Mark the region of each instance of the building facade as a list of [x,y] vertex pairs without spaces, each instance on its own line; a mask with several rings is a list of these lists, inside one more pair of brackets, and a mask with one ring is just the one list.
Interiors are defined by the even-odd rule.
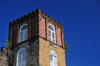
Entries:
[[11,45],[12,43],[12,47],[10,48],[11,52],[9,53],[11,53],[11,57],[8,58],[8,66],[66,66],[66,57],[64,41],[64,32],[63,25],[39,9],[38,9],[34,11],[32,11],[32,12],[17,19],[12,22],[9,23],[9,41]]

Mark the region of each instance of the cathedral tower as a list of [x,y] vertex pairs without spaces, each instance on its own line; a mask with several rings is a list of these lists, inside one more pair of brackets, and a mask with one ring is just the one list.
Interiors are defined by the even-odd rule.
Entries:
[[51,17],[49,16],[39,9],[38,9],[34,11],[32,11],[32,12],[17,19],[12,22],[9,23],[9,40],[11,44],[12,42],[11,53],[11,58],[9,58],[9,66],[66,66],[66,58],[64,42],[64,34],[63,25]]

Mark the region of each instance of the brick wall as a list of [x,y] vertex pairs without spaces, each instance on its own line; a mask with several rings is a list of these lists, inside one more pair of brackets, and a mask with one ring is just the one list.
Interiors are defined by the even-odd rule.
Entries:
[[37,11],[32,11],[34,12],[27,14],[29,15],[23,15],[25,16],[18,18],[20,19],[17,19],[12,22],[10,22],[9,29],[9,41],[13,44],[18,44],[19,42],[19,31],[20,27],[24,24],[28,24],[28,39],[32,38],[33,37],[39,36],[43,38],[44,38],[49,41],[49,30],[48,26],[50,25],[54,26],[54,27],[56,34],[56,45],[60,46],[60,47],[64,48],[64,38],[63,25],[57,21],[55,20],[51,17],[46,14],[39,9],[35,10]]
[[66,66],[66,59],[65,54],[66,56],[65,51],[65,50],[60,47],[55,45],[51,46],[50,44],[53,44],[41,38],[39,38],[39,64],[42,66],[50,66],[50,50],[53,49],[55,50],[57,54],[57,57],[58,61],[57,59],[58,65],[59,66]]
[[26,50],[26,66],[39,66],[39,62],[38,64],[39,58],[39,42],[38,38],[33,39],[28,41],[26,41],[20,44],[16,44],[16,46],[11,48],[11,58],[9,60],[9,66],[16,66],[17,64],[17,55],[18,51],[22,48],[25,48]]
[[[34,64],[35,61],[42,66],[50,66],[50,50],[53,49],[57,52],[58,58],[58,66],[66,66],[65,50],[64,47],[65,49],[64,42],[64,32],[63,25],[51,17],[49,16],[39,9],[38,9],[34,11],[32,11],[32,12],[17,19],[12,22],[9,23],[9,39],[10,43],[13,43],[11,44],[16,45],[12,47],[12,56],[13,58],[9,60],[10,65],[8,66],[16,66],[16,57],[18,56],[16,56],[19,49],[23,47],[25,47],[26,48],[28,53],[27,54],[27,61],[28,61],[26,65],[29,66],[35,65]],[[24,24],[28,24],[28,40],[24,41],[20,43],[19,42],[19,33],[20,27]],[[49,30],[48,26],[51,25],[55,28],[56,38],[56,43],[54,43],[50,41],[49,40]],[[51,44],[50,43],[54,45],[54,46],[49,45]],[[36,48],[36,52],[34,52],[35,48]],[[32,41],[34,40],[34,42],[30,42]],[[39,47],[36,47],[37,46],[39,45]],[[55,46],[56,46],[56,48],[54,47]],[[39,52],[39,56],[38,54]],[[37,38],[39,39],[36,39]]]
[[38,28],[38,17],[37,12],[33,11],[32,14],[31,14],[27,16],[26,15],[22,17],[18,18],[20,19],[14,20],[14,21],[9,23],[9,41],[13,44],[18,44],[19,42],[19,33],[20,27],[24,24],[28,24],[28,39],[32,38],[33,37],[38,36],[39,29]]
[[64,35],[63,37],[64,34],[63,29],[63,25],[58,22],[51,17],[46,14],[40,10],[39,11],[39,36],[43,38],[44,38],[49,41],[49,30],[48,26],[51,25],[54,27],[56,34],[56,45],[61,46],[59,47],[65,48],[64,43]]
[[7,52],[7,48],[3,47],[2,46],[0,53],[0,66],[8,66],[8,59]]

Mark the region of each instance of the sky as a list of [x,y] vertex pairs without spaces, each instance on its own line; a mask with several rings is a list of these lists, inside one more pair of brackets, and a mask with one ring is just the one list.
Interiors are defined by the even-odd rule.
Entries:
[[38,8],[40,9],[64,25],[64,33],[65,39],[69,42],[67,43],[71,45],[70,46],[71,52],[67,52],[66,50],[66,56],[67,66],[100,66],[100,32],[100,0],[0,0],[0,47],[4,46],[6,39],[8,39],[9,23],[10,22],[26,14],[31,12],[32,11],[36,10]]

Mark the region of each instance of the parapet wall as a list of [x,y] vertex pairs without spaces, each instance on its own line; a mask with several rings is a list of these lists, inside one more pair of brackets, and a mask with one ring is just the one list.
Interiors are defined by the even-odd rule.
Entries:
[[7,52],[7,48],[3,47],[1,47],[0,54],[0,66],[8,66],[8,57]]

